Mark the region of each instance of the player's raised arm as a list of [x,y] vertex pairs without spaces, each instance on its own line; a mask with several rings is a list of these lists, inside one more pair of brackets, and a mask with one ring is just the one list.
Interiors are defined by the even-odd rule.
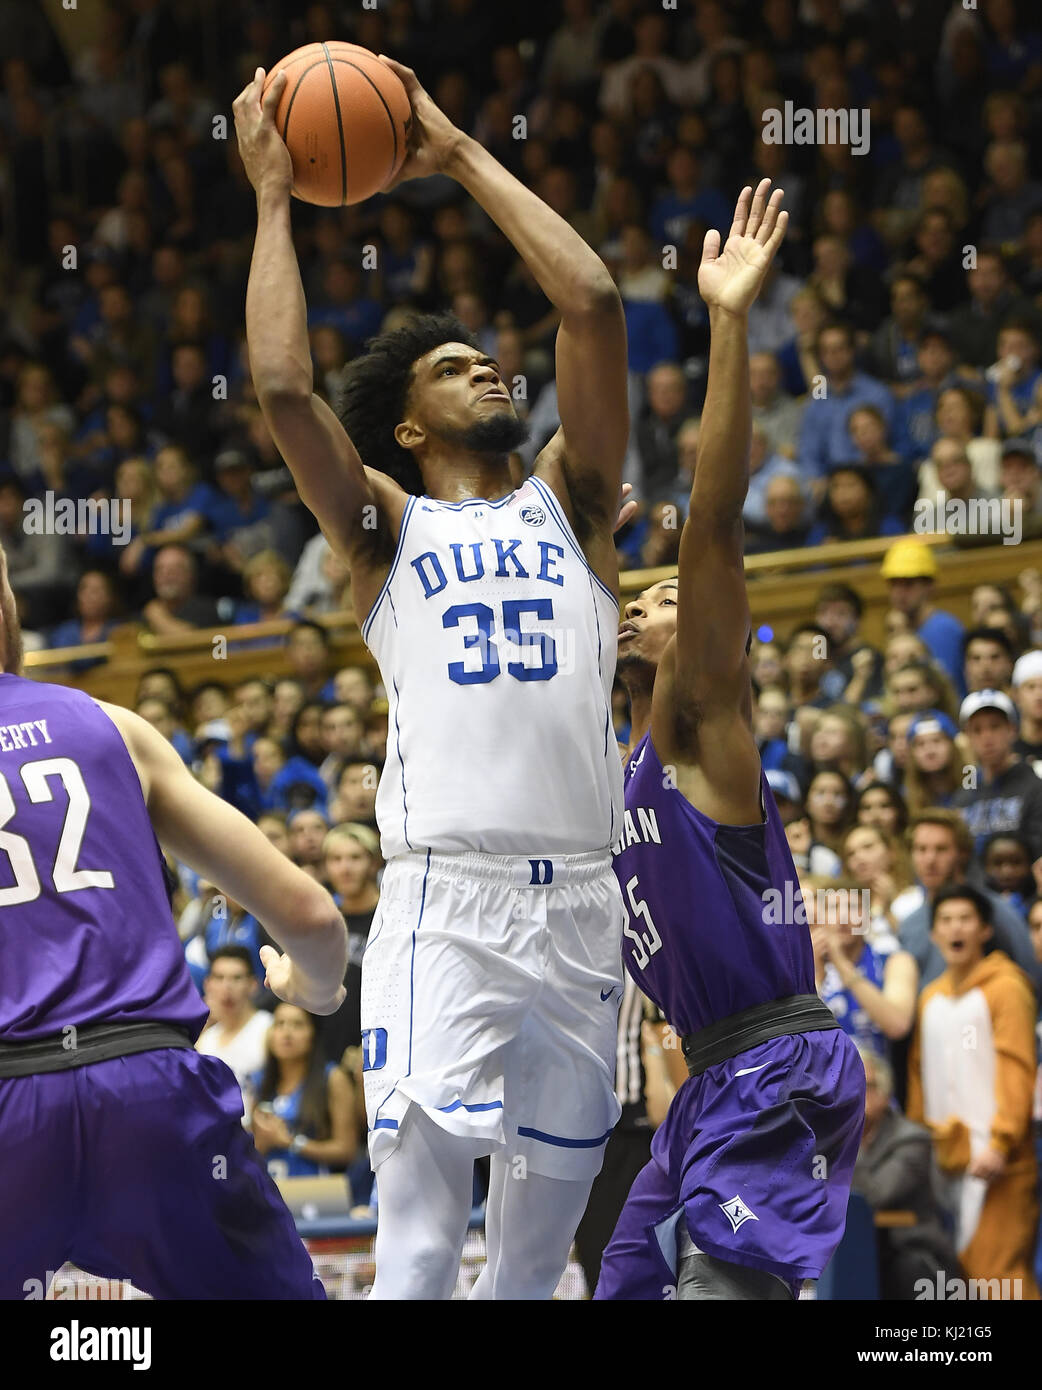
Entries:
[[292,959],[276,964],[274,951],[264,957],[272,987],[282,997],[319,1015],[332,1012],[344,1000],[343,978],[347,963],[347,938],[343,918],[328,892],[276,849],[250,820],[195,781],[172,746],[146,721],[128,709],[98,701],[122,735],[138,772],[149,815],[160,842],[181,860],[244,906]]
[[[782,190],[770,191],[770,180],[764,178],[754,191],[746,186],[738,200],[732,225],[723,246],[718,230],[707,232],[697,284],[710,313],[710,354],[707,391],[688,516],[680,538],[676,643],[664,662],[671,696],[669,718],[654,716],[657,744],[664,739],[676,752],[694,754],[707,785],[727,790],[722,807],[716,799],[706,812],[734,824],[756,806],[758,797],[758,758],[747,728],[751,718],[747,649],[750,619],[744,572],[742,511],[748,490],[751,419],[747,317],[784,235],[788,214],[780,209]],[[676,725],[687,732],[694,747],[680,747]],[[736,762],[748,769],[748,778],[737,772]],[[712,723],[713,737],[704,735]]]
[[556,349],[558,403],[564,446],[550,451],[540,467],[581,533],[610,540],[618,509],[622,467],[629,431],[626,334],[621,298],[605,265],[573,228],[500,164],[483,147],[452,125],[425,91],[412,70],[383,57],[404,83],[413,107],[416,148],[399,174],[400,180],[440,171],[457,180],[493,219],[518,252],[561,317]]
[[290,198],[292,167],[289,153],[274,124],[274,113],[285,86],[285,74],[278,74],[262,98],[264,71],[260,69],[233,105],[240,156],[257,196],[257,230],[246,296],[246,325],[251,373],[259,404],[278,448],[293,474],[300,496],[318,520],[333,548],[350,563],[360,545],[372,546],[374,530],[365,528],[363,507],[374,500],[361,460],[336,415],[313,390],[313,371],[308,334],[306,304],[291,231]]

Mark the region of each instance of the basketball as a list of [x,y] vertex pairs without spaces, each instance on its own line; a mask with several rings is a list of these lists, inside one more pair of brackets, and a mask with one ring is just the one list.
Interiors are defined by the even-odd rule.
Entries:
[[369,50],[347,42],[311,43],[290,53],[266,75],[265,91],[280,69],[286,72],[288,80],[275,115],[276,126],[291,154],[294,178],[293,193],[298,199],[315,205],[331,207],[360,203],[382,190],[400,169],[406,154],[412,113],[402,81]]

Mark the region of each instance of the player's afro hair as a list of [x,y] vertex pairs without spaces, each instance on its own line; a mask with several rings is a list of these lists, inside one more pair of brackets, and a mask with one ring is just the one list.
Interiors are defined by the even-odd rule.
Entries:
[[425,489],[421,473],[411,453],[397,444],[393,432],[406,413],[406,400],[416,361],[443,343],[460,342],[478,350],[480,344],[453,314],[443,313],[417,316],[405,324],[369,340],[364,353],[349,364],[345,371],[339,404],[339,416],[364,465],[388,474],[409,493],[423,496]]

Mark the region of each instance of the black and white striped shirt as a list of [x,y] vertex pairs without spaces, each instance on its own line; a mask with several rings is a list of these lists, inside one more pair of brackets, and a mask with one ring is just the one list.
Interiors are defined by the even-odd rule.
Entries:
[[646,999],[627,973],[619,1016],[617,1037],[615,1091],[623,1109],[620,1126],[642,1128],[649,1124],[644,1096],[645,1076],[641,1053],[641,1030]]

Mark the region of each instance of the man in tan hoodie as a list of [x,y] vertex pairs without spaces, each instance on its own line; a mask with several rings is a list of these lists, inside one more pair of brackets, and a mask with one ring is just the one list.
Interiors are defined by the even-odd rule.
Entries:
[[972,887],[961,885],[939,889],[932,904],[932,938],[945,960],[946,971],[922,991],[909,1061],[908,1118],[928,1125],[933,1137],[938,1165],[950,1181],[957,1222],[956,1247],[969,1280],[979,1280],[977,1297],[1040,1298],[1032,1271],[1032,1253],[1038,1213],[1036,1190],[1037,1166],[1031,1140],[1031,1109],[1035,1062],[1035,998],[1027,977],[1000,949],[984,957],[983,946],[991,932],[989,900]]

